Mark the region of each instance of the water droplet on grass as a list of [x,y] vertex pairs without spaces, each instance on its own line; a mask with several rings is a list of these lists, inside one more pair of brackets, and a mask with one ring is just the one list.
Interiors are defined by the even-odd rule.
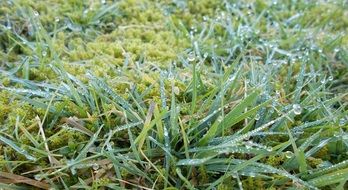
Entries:
[[59,17],[55,17],[55,22],[59,22],[60,21]]
[[334,132],[333,136],[334,134],[334,138],[335,136],[336,138],[340,137],[340,133],[338,132]]
[[293,110],[296,115],[297,115],[301,114],[302,110],[302,107],[298,104],[294,104],[293,106]]
[[294,154],[290,151],[286,151],[285,154],[286,159],[287,158],[291,158],[293,155]]
[[39,174],[38,174],[34,176],[35,180],[40,181],[42,180],[42,176]]
[[189,62],[193,62],[195,60],[196,56],[194,52],[193,51],[189,53],[187,59]]
[[180,89],[178,87],[174,87],[173,89],[175,94],[178,95],[180,94]]
[[347,121],[343,118],[342,117],[339,121],[339,126],[344,126],[346,122]]
[[93,163],[92,168],[94,170],[98,170],[99,169],[99,165],[97,163]]
[[256,177],[256,174],[254,172],[250,172],[249,175],[249,176],[253,178],[254,177]]
[[238,176],[239,175],[235,172],[233,172],[231,176],[234,178],[237,178]]
[[328,80],[331,81],[333,80],[333,76],[329,76]]
[[255,118],[256,121],[260,119],[260,115],[258,113],[257,115],[256,113]]
[[325,84],[326,82],[325,78],[324,77],[321,81],[320,80],[321,84]]
[[33,12],[34,16],[38,17],[39,16],[39,12],[35,10]]
[[48,52],[44,50],[43,52],[42,50],[42,56],[45,57],[46,57],[47,53]]
[[7,31],[8,30],[11,30],[12,28],[11,24],[9,22],[6,26]]
[[169,137],[168,130],[166,129],[164,129],[164,135],[165,137]]
[[128,53],[126,52],[122,52],[122,56],[127,57],[128,55]]

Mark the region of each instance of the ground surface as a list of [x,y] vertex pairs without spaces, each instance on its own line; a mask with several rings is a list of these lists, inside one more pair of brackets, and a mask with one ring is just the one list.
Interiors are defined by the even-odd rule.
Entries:
[[220,0],[172,0],[158,1],[142,0],[106,1],[54,0],[0,0],[0,189],[52,188],[57,189],[165,189],[335,189],[345,189],[348,176],[348,118],[347,114],[348,92],[348,1],[313,1],[295,0],[273,1],[251,0],[246,1]]

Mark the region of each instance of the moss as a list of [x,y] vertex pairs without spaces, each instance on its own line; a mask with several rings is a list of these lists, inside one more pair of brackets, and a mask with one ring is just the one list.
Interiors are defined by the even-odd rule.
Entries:
[[272,166],[276,166],[274,167],[281,165],[284,161],[284,157],[276,155],[271,155],[273,156],[269,156],[266,160],[266,163]]
[[317,168],[318,166],[319,165],[324,162],[323,161],[323,160],[318,158],[310,157],[308,159],[307,157],[308,163],[312,168]]
[[330,160],[330,156],[328,147],[326,146],[325,146],[319,150],[315,155],[315,157],[320,158],[324,160]]
[[104,186],[108,185],[111,181],[109,181],[111,180],[105,177],[102,178],[98,179],[97,178],[94,182],[93,180],[92,189],[93,189],[97,190]]
[[220,183],[217,187],[218,190],[228,190],[233,189],[235,178],[234,180],[231,176],[226,178],[225,178],[222,183]]
[[[106,81],[111,89],[131,104],[138,111],[129,92],[133,87],[138,94],[139,103],[148,108],[151,100],[161,105],[160,88],[158,81],[162,80],[159,73],[168,69],[177,71],[178,79],[164,79],[164,92],[167,96],[167,106],[171,103],[172,84],[174,87],[174,94],[180,110],[179,117],[183,116],[183,127],[188,130],[192,126],[201,126],[200,119],[205,117],[209,108],[203,107],[210,104],[211,99],[207,98],[211,92],[216,90],[220,60],[229,57],[225,70],[242,50],[230,51],[235,45],[244,46],[251,58],[254,55],[263,59],[255,62],[255,69],[250,75],[254,78],[258,78],[257,72],[259,68],[270,69],[263,58],[282,59],[286,60],[287,55],[262,49],[263,42],[257,40],[273,40],[279,44],[279,49],[298,54],[296,48],[302,45],[306,47],[317,42],[326,55],[335,47],[347,45],[348,38],[345,32],[348,25],[347,11],[332,3],[316,6],[307,6],[305,1],[300,1],[292,5],[290,1],[283,2],[281,6],[274,5],[269,1],[253,0],[242,2],[233,2],[229,8],[225,2],[213,0],[171,1],[134,0],[110,1],[105,4],[99,1],[61,0],[22,0],[13,5],[9,5],[10,1],[0,1],[0,47],[1,69],[11,70],[20,82],[16,82],[5,76],[1,76],[1,86],[17,88],[26,88],[31,85],[24,79],[22,62],[23,58],[29,57],[29,81],[43,86],[47,83],[56,86],[67,81],[50,67],[61,63],[64,70],[81,81],[93,94],[95,89],[90,86],[90,80],[85,74],[90,72]],[[106,100],[107,92],[87,100],[97,104],[97,108],[90,106],[88,101],[79,106],[70,95],[57,95],[52,104],[57,112],[48,114],[44,128],[50,149],[63,156],[62,163],[67,159],[74,158],[88,141],[90,137],[82,133],[64,128],[65,124],[59,120],[63,117],[74,116],[84,120],[84,127],[94,132],[101,124],[105,125],[99,137],[120,125],[125,125],[126,121],[116,108],[116,102]],[[1,132],[12,136],[15,126],[24,127],[39,140],[36,116],[42,118],[46,110],[32,105],[8,92],[0,89],[0,116]],[[281,92],[281,105],[275,107],[282,112],[287,111],[281,107],[290,103],[297,83],[296,78],[303,63],[299,60],[276,68],[277,74],[268,85]],[[199,78],[205,84],[199,84],[197,104],[202,107],[195,116],[190,114],[192,75],[191,65],[184,66],[186,54],[196,48],[202,53],[208,53],[207,59],[200,65]],[[306,161],[314,169],[324,160],[335,162],[346,158],[341,154],[346,151],[342,144],[331,142]],[[205,185],[222,174],[213,174],[203,165],[191,174],[185,174],[194,185]],[[310,114],[305,109],[303,114],[295,117],[295,122],[285,121],[289,128],[300,125],[307,120],[323,119],[322,109]],[[338,56],[325,57],[314,52],[311,58],[316,69],[322,70],[337,62]],[[249,75],[249,70],[243,70],[234,90],[227,90],[228,101],[237,101],[247,90],[241,86],[241,80]],[[180,137],[177,143],[174,137],[171,143],[176,145],[169,171],[172,182],[178,180],[175,162],[182,157],[180,146],[182,142]],[[264,189],[267,181],[259,178],[242,177],[243,185],[247,189]],[[114,135],[112,140],[117,148],[130,148],[128,132],[124,130]],[[0,144],[0,155],[5,155],[10,160],[27,160],[23,156],[7,146]],[[259,161],[278,168],[285,160],[284,156],[272,155]],[[263,137],[259,141],[275,144],[288,141],[288,137],[279,135]],[[229,177],[219,185],[217,189],[230,189],[236,186],[236,180]],[[164,180],[155,172],[150,171],[149,177],[157,182],[158,188],[164,188]],[[138,176],[122,167],[121,172],[122,178],[131,181]],[[19,164],[14,173],[37,169],[28,164]],[[112,181],[101,178],[93,182],[93,188],[97,189]],[[31,141],[20,132],[20,136],[15,143],[32,146]],[[68,186],[79,182],[76,176],[63,177]],[[153,162],[164,174],[163,155]],[[315,131],[307,131],[296,141],[299,145]],[[88,169],[81,169],[78,174],[85,179],[92,177]],[[34,164],[49,168],[48,158],[42,158]],[[313,28],[319,31],[311,42],[307,41],[309,33]],[[31,97],[27,93],[24,96],[47,105],[48,99]],[[255,155],[249,154],[233,154],[236,158],[249,159]],[[243,33],[239,31],[250,24],[256,31]],[[227,135],[236,133],[243,125],[240,121]],[[308,88],[304,87],[305,93],[318,87],[307,80]],[[112,2],[118,5],[110,12],[104,12]],[[31,10],[39,11],[40,15],[30,20]],[[31,20],[43,28],[33,31]],[[298,13],[304,13],[300,18],[287,22]],[[141,129],[135,128],[131,130],[135,138]],[[344,68],[328,70],[339,70],[339,75],[345,77]],[[6,22],[11,22],[13,30],[5,29]],[[339,40],[332,42],[341,31],[343,35]],[[150,142],[143,146],[151,148],[157,146]],[[40,154],[28,149],[33,156],[42,157]],[[321,132],[327,137],[333,137],[331,132]],[[197,140],[189,138],[190,148]],[[139,169],[146,164],[134,162]],[[293,23],[297,24],[305,30],[297,30]],[[47,50],[47,56],[42,55],[43,49]],[[277,114],[269,115],[266,119],[271,119]],[[0,170],[2,161],[5,156],[0,156]],[[183,166],[182,172],[191,171]],[[273,27],[273,23],[280,23],[279,27]],[[342,59],[347,55],[339,53]],[[25,45],[21,38],[28,40]],[[331,93],[321,93],[329,97]],[[156,133],[154,126],[150,132]],[[290,81],[285,77],[291,74]],[[335,109],[333,104],[328,110]],[[259,87],[257,83],[250,87]],[[344,60],[339,63],[344,66]],[[60,20],[55,22],[57,16]],[[325,102],[329,104],[334,100]],[[232,109],[227,108],[226,113]],[[333,154],[339,155],[337,159]],[[81,91],[79,86],[76,91]],[[310,100],[305,104],[311,104]]]
[[6,87],[9,86],[11,81],[10,82],[10,78],[7,77],[3,77],[1,81],[1,84]]
[[198,171],[198,176],[199,184],[205,184],[209,182],[209,175],[207,173],[206,168],[203,164],[202,166],[199,166]]

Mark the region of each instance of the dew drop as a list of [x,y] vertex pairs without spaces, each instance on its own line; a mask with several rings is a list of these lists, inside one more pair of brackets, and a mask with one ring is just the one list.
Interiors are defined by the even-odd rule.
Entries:
[[287,158],[291,158],[293,154],[291,151],[286,151],[285,154],[286,159]]
[[329,76],[328,79],[329,81],[333,81],[333,76]]
[[167,129],[164,129],[164,136],[167,137],[169,136],[168,131]]
[[42,56],[45,57],[46,57],[47,53],[48,52],[44,50],[43,52],[42,50]]
[[194,52],[193,51],[189,53],[187,59],[189,62],[193,62],[195,60],[196,56]]
[[174,87],[173,89],[175,94],[178,95],[180,94],[180,89],[178,87]]
[[127,57],[128,57],[128,53],[126,52],[122,52],[122,56]]
[[301,106],[298,104],[294,104],[293,106],[293,110],[296,115],[297,115],[301,114],[302,110]]
[[238,176],[239,175],[235,172],[233,172],[231,176],[234,178],[237,178]]
[[321,84],[325,84],[326,82],[325,78],[324,77],[321,81],[320,80]]
[[260,118],[260,115],[258,114],[255,115],[255,119],[257,122]]
[[34,176],[35,180],[40,181],[42,180],[42,176],[39,174],[38,174]]
[[93,163],[92,168],[94,170],[98,170],[99,169],[99,165],[97,163]]
[[344,126],[346,122],[347,121],[343,118],[342,117],[339,121],[339,126]]
[[347,139],[348,141],[348,135],[344,135],[343,134],[342,139],[346,141]]
[[341,136],[339,132],[334,132],[333,136],[334,134],[334,138],[335,136],[337,138]]
[[241,189],[243,185],[241,181],[239,179],[238,181],[238,185]]
[[223,121],[223,116],[220,115],[217,119],[217,120],[219,123]]
[[39,16],[39,12],[35,10],[33,12],[34,16],[37,16],[35,17]]
[[256,174],[254,172],[250,172],[249,175],[249,176],[253,178],[254,177],[256,177]]
[[60,21],[59,17],[55,17],[55,22],[59,22]]
[[277,90],[276,92],[276,96],[278,96],[279,98],[280,94],[280,91]]
[[267,147],[266,150],[270,152],[274,149],[271,147]]

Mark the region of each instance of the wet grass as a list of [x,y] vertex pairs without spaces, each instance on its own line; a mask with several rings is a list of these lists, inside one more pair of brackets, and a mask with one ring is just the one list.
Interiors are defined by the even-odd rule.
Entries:
[[348,92],[348,5],[346,1],[220,1],[216,0],[172,1],[129,0],[121,1],[75,1],[51,0],[47,1],[10,0],[0,1],[0,189],[52,188],[57,189],[283,189],[346,189],[348,176],[348,118],[347,114]]

